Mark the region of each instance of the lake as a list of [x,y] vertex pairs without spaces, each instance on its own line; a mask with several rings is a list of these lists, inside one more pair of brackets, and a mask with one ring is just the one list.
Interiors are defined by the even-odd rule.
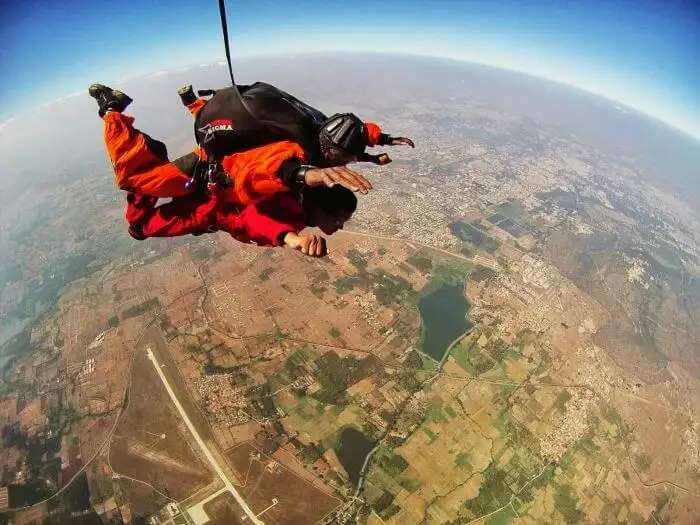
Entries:
[[4,345],[14,337],[21,333],[33,320],[33,318],[20,319],[12,318],[10,320],[0,324],[0,371],[4,369],[5,365],[18,354]]
[[443,284],[439,289],[424,296],[419,300],[419,310],[422,320],[423,328],[422,351],[436,360],[440,361],[451,343],[463,334],[472,328],[472,324],[465,318],[471,305],[464,295],[464,289],[463,284]]
[[341,432],[339,444],[336,453],[340,462],[345,469],[353,485],[357,485],[362,467],[369,452],[374,448],[375,444],[368,439],[361,431],[351,427],[347,427]]
[[0,346],[4,345],[10,339],[21,332],[33,319],[29,318],[20,319],[14,318],[10,318],[0,323]]

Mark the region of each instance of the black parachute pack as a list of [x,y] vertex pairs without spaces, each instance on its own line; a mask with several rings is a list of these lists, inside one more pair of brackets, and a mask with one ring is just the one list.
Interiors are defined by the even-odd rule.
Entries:
[[[258,82],[251,85],[237,85],[233,74],[226,16],[225,0],[218,0],[225,51],[231,86],[217,90],[204,90],[198,92],[201,97],[212,95],[195,117],[194,130],[197,143],[207,155],[209,164],[219,164],[224,156],[285,140],[299,144],[305,152],[309,163],[313,165],[323,165],[325,161],[320,142],[323,137],[326,142],[335,134],[324,131],[322,138],[318,134],[325,122],[332,127],[335,115],[330,119],[321,112],[286,92],[268,83]],[[196,100],[192,86],[188,86],[178,91],[185,106]],[[381,164],[381,156],[363,152],[358,155],[358,160]],[[220,169],[210,167],[210,172]]]
[[[203,90],[198,92],[200,96],[212,95],[195,117],[194,132],[197,143],[211,158],[218,158],[275,142],[288,140],[297,143],[303,148],[311,162],[320,162],[319,129],[327,119],[323,113],[273,85],[263,82],[257,82],[251,85],[232,86],[216,90]],[[183,103],[187,105],[193,101],[194,94],[189,86],[179,92]]]

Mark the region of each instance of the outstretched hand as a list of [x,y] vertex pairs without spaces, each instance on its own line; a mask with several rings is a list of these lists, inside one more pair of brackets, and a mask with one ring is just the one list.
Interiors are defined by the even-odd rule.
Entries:
[[393,146],[402,145],[411,146],[409,147],[415,148],[415,144],[414,143],[410,138],[402,137],[392,137],[391,141],[391,145]]
[[358,173],[346,167],[330,167],[328,168],[312,168],[307,171],[305,177],[305,183],[309,186],[319,186],[324,185],[330,187],[339,184],[355,192],[359,192],[366,194],[372,187],[368,180]]
[[386,165],[392,162],[392,160],[387,153],[383,153],[377,156],[377,164],[382,165]]
[[290,231],[284,238],[284,242],[287,246],[300,251],[305,255],[313,257],[322,257],[328,254],[325,238],[319,235],[314,234],[306,235],[298,235]]

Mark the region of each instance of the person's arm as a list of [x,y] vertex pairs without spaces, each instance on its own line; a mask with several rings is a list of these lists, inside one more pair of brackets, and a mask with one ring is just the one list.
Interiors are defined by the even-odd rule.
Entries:
[[246,205],[254,204],[264,200],[275,194],[297,189],[304,184],[311,186],[340,184],[354,191],[365,192],[372,187],[367,180],[356,172],[343,167],[326,168],[322,169],[304,165],[307,158],[303,149],[296,143],[289,141],[282,141],[226,156],[223,161],[223,169],[232,179],[232,187],[227,190],[229,200]]
[[389,145],[393,146],[396,145],[408,145],[415,149],[415,145],[411,139],[403,137],[393,137],[390,135],[382,132],[381,128],[375,122],[364,122],[368,132],[368,137],[367,146],[369,147]]
[[245,239],[259,245],[277,247],[286,245],[307,255],[315,257],[320,257],[327,254],[325,239],[318,234],[300,235],[299,233],[306,225],[306,218],[302,208],[294,198],[285,194],[281,194],[257,204],[246,206],[240,214],[223,220],[224,224],[229,223],[235,226],[230,233],[235,237]]
[[284,235],[283,240],[284,244],[293,249],[299,250],[305,255],[313,257],[321,257],[328,254],[325,238],[320,235],[315,234],[299,235],[293,232],[289,232]]
[[276,247],[284,245],[284,236],[289,233],[297,233],[305,227],[305,215],[300,205],[290,194],[279,194],[258,203],[249,205],[233,217],[228,214],[221,222],[226,225],[230,224],[235,225],[238,231],[243,230],[245,237],[259,245]]

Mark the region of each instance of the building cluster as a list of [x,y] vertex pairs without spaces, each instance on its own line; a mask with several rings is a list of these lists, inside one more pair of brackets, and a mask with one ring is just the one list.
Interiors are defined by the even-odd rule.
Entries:
[[581,373],[580,377],[584,380],[587,386],[600,397],[609,402],[615,389],[624,387],[624,382],[621,376],[615,371],[615,367],[606,364],[607,358],[606,352],[601,348],[594,345],[582,347],[577,349],[576,353],[580,360],[579,368]]
[[551,430],[540,438],[540,452],[546,458],[557,461],[562,458],[572,444],[582,438],[590,426],[589,414],[593,400],[594,394],[589,391],[583,391],[582,393],[576,392],[566,405],[566,412],[557,423],[551,426]]
[[515,280],[511,275],[501,273],[496,276],[495,283],[496,285],[492,292],[494,296],[506,298],[511,297],[517,298],[523,305],[532,308],[538,301],[538,295],[532,291],[527,287],[522,285]]
[[296,389],[307,389],[317,381],[312,374],[308,374],[298,378],[290,384],[291,388]]
[[635,258],[628,262],[629,265],[626,272],[628,281],[631,283],[637,283],[641,285],[646,289],[650,288],[648,280],[654,280],[654,276],[652,275],[645,279],[647,275],[647,268],[648,264],[644,261],[638,258]]
[[484,324],[493,325],[493,318],[490,322],[482,316],[493,317],[492,306],[498,307],[499,330],[503,333],[516,333],[525,328],[537,332],[543,332],[551,327],[551,321],[548,317],[551,311],[563,309],[559,296],[561,277],[556,268],[546,262],[528,254],[524,254],[507,262],[508,270],[500,270],[474,302],[470,315]]
[[354,296],[353,300],[360,310],[364,319],[371,327],[376,328],[381,326],[379,315],[380,310],[375,295],[370,292],[363,292]]
[[515,262],[511,265],[511,269],[519,273],[523,281],[527,285],[534,285],[546,291],[551,285],[551,276],[552,270],[548,264],[541,260],[536,259],[528,254],[524,254],[520,260]]
[[448,225],[454,218],[451,209],[445,209],[445,189],[440,186],[419,187],[414,183],[409,189],[411,193],[376,190],[367,196],[368,202],[357,211],[353,218],[353,226],[361,230],[370,231],[379,235],[391,236],[409,241],[415,241],[439,248],[457,248],[460,242],[449,230]]
[[362,506],[362,501],[354,498],[344,504],[333,512],[326,516],[315,525],[348,525],[357,523],[356,518],[358,513]]
[[245,412],[246,401],[244,393],[240,388],[231,387],[231,374],[215,374],[213,375],[205,375],[197,380],[195,386],[204,407],[207,412],[211,414],[216,421],[227,426],[239,425],[248,421],[249,417]]
[[88,380],[90,375],[94,373],[95,369],[95,358],[88,358],[84,363],[77,376],[78,381],[83,382]]
[[104,340],[107,333],[108,332],[101,332],[101,333],[97,335],[93,341],[88,345],[88,350],[94,350],[100,347]]

